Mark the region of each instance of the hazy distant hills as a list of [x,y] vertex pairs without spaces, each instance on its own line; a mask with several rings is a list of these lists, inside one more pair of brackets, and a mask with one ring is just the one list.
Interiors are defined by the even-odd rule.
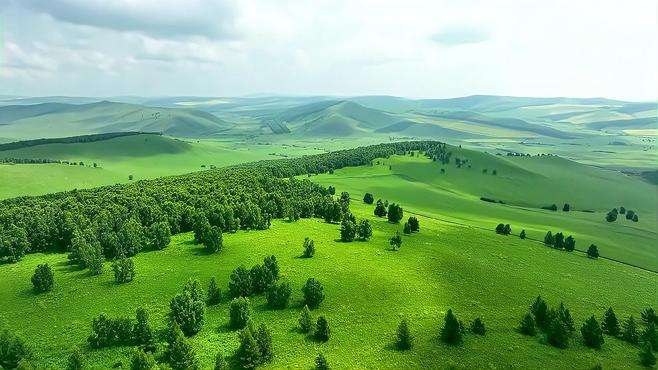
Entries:
[[488,137],[511,138],[545,137],[559,139],[569,139],[611,133],[651,135],[658,131],[656,102],[630,102],[601,98],[545,98],[475,95],[450,99],[411,99],[389,96],[330,97],[320,96],[180,97],[112,97],[108,101],[87,97],[0,97],[0,136],[3,140],[24,139],[126,131],[157,132],[172,136],[191,137],[211,137],[221,135],[290,135],[304,137],[352,137],[366,135],[383,135],[405,137],[484,138]]

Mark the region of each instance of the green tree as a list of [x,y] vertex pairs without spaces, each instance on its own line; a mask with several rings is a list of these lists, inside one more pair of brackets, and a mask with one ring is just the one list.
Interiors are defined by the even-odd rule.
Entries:
[[407,320],[403,319],[399,324],[397,329],[396,336],[396,347],[400,350],[408,350],[412,348],[413,342],[413,337],[410,331]]
[[309,278],[302,289],[304,296],[304,301],[307,306],[312,309],[319,307],[319,306],[325,298],[322,284],[317,280],[313,278]]
[[291,296],[292,290],[288,282],[283,282],[278,285],[274,284],[268,289],[266,297],[269,306],[273,308],[280,309],[287,307]]
[[636,344],[639,343],[640,334],[639,334],[636,322],[632,315],[623,323],[622,338],[623,340],[632,344]]
[[457,344],[461,344],[462,340],[462,333],[461,326],[457,318],[453,313],[451,309],[449,309],[444,319],[444,324],[440,332],[440,336],[442,340],[446,343],[455,345]]
[[656,358],[652,350],[652,345],[648,342],[644,342],[641,347],[639,354],[640,363],[644,366],[647,367],[653,367],[656,363]]
[[140,252],[144,244],[144,232],[141,223],[136,218],[132,217],[123,223],[118,233],[119,250],[120,254],[115,257],[122,255],[127,256],[133,256],[139,252]]
[[207,297],[207,303],[209,306],[216,305],[220,303],[221,303],[222,297],[222,293],[220,289],[217,284],[216,278],[212,277],[209,284],[208,288]]
[[74,347],[71,353],[68,358],[66,370],[81,370],[85,368],[85,359],[83,354],[78,347]]
[[116,283],[121,284],[129,282],[134,279],[135,274],[134,261],[130,258],[119,258],[113,262],[112,266]]
[[483,336],[486,332],[486,330],[484,322],[478,316],[472,323],[470,328],[472,333]]
[[370,239],[372,235],[372,228],[369,221],[367,220],[361,220],[358,225],[357,228],[357,234],[359,239],[364,241]]
[[314,335],[316,339],[321,341],[324,342],[328,341],[330,337],[330,328],[328,322],[324,316],[321,316],[317,318],[315,334]]
[[606,312],[605,312],[602,323],[602,328],[604,333],[613,336],[619,336],[620,330],[619,322],[612,308],[610,306]]
[[340,237],[341,241],[346,242],[352,242],[354,239],[356,235],[357,228],[355,223],[350,220],[346,219],[344,219],[341,223],[340,233]]
[[250,271],[243,266],[239,266],[231,274],[228,286],[229,294],[233,298],[237,297],[242,296],[246,297],[252,294],[252,284]]
[[564,237],[563,233],[559,232],[554,235],[554,245],[553,243],[554,248],[559,249],[563,249],[564,247]]
[[526,233],[524,229],[520,232],[519,236],[521,240],[522,239],[525,239],[526,237]]
[[595,259],[599,257],[599,252],[597,246],[593,244],[591,244],[588,249],[587,251],[587,255],[590,259],[591,258]]
[[223,238],[221,230],[218,226],[212,226],[206,230],[206,234],[203,238],[203,242],[205,249],[207,253],[215,253],[221,251],[223,243]]
[[153,331],[149,323],[149,316],[147,311],[144,307],[139,307],[136,311],[136,321],[133,327],[132,333],[133,337],[133,343],[137,345],[143,345],[148,348],[153,346],[154,342],[154,336]]
[[19,337],[5,329],[0,334],[0,368],[12,369],[17,367],[22,360],[26,360],[31,357],[31,353],[24,341]]
[[570,252],[576,249],[575,248],[576,243],[574,238],[572,238],[574,237],[570,235],[565,239],[564,243],[564,247],[566,251]]
[[315,360],[315,369],[318,370],[328,370],[329,366],[327,361],[325,357],[322,353],[319,353]]
[[529,312],[522,318],[522,319],[519,326],[519,330],[522,334],[532,336],[536,335],[537,331],[535,320],[533,315]]
[[235,329],[239,329],[244,328],[248,321],[250,317],[251,312],[249,299],[245,297],[239,297],[232,300],[229,309],[230,327]]
[[593,315],[590,318],[586,320],[581,328],[581,334],[583,338],[585,345],[592,348],[601,348],[604,342],[603,332],[598,322]]
[[4,233],[0,227],[0,258],[5,257],[9,263],[14,263],[20,261],[23,257],[30,249],[27,232],[24,228],[12,224],[4,230]]
[[170,227],[168,223],[164,221],[160,221],[152,224],[149,228],[149,236],[151,247],[156,250],[161,250],[165,248],[170,242],[171,236],[171,232]]
[[651,323],[647,324],[641,336],[641,340],[650,343],[651,347],[654,348],[658,348],[658,333],[656,329],[656,324],[653,322],[649,322]]
[[557,318],[554,318],[551,323],[546,333],[548,343],[552,345],[559,348],[567,348],[569,341],[569,334],[568,330],[562,321]]
[[551,231],[548,231],[544,239],[544,244],[548,246],[552,246],[555,242],[555,240]]
[[172,322],[171,333],[167,350],[167,356],[171,367],[176,370],[181,370],[194,369],[198,368],[198,361],[193,348],[190,344],[178,325],[173,320]]
[[39,264],[36,269],[31,279],[35,292],[40,293],[46,292],[52,290],[54,285],[54,276],[53,272],[51,268],[48,264]]
[[408,222],[406,222],[403,227],[403,233],[408,235],[411,234],[411,227]]
[[374,198],[372,194],[370,193],[365,193],[364,197],[363,199],[364,203],[369,204],[373,204],[374,200]]
[[245,327],[240,333],[240,344],[236,356],[241,367],[247,369],[255,369],[261,362],[261,355],[259,347],[249,327]]
[[374,211],[374,215],[378,217],[384,217],[387,215],[387,211],[386,207],[383,202],[379,199],[376,204]]
[[653,308],[649,307],[642,311],[641,316],[642,322],[646,325],[648,325],[653,322],[654,324],[658,324],[658,316],[654,310]]
[[194,280],[190,280],[186,284],[182,292],[173,297],[170,303],[170,311],[169,316],[170,320],[175,321],[186,336],[190,336],[194,335],[200,331],[204,323],[205,305],[203,294],[200,288],[198,281]]
[[229,365],[225,358],[225,357],[222,351],[219,351],[216,355],[215,359],[215,363],[214,370],[227,370],[229,367]]
[[402,242],[402,238],[399,232],[395,232],[397,233],[392,237],[389,240],[389,244],[391,245],[392,249],[396,251],[400,249]]
[[134,353],[131,362],[130,370],[157,370],[158,368],[156,361],[152,354],[148,353],[141,349],[137,349]]
[[546,302],[539,295],[531,306],[530,310],[534,316],[535,322],[538,328],[545,331],[549,328],[550,324],[549,308]]
[[412,217],[409,217],[408,222],[412,232],[419,232],[420,228],[418,219],[414,216],[410,216]]
[[193,216],[193,226],[194,240],[195,244],[200,244],[204,242],[204,238],[209,233],[211,226],[205,214],[201,211],[197,211]]
[[267,363],[272,361],[273,357],[272,337],[270,332],[268,328],[263,324],[261,324],[256,332],[255,339],[257,343],[259,349],[260,355],[260,363]]
[[388,209],[387,215],[388,217],[388,221],[392,223],[399,223],[399,222],[403,217],[403,211],[402,207],[395,203],[391,203],[393,204],[389,204]]
[[314,241],[306,236],[303,246],[304,248],[303,256],[306,258],[310,258],[314,256],[315,252]]
[[304,333],[309,333],[312,331],[313,327],[313,323],[311,313],[309,309],[308,305],[305,305],[302,311],[298,320],[301,332]]

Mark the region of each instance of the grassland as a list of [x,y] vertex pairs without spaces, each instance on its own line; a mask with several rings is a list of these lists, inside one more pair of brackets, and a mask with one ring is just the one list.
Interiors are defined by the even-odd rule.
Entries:
[[[338,226],[311,219],[292,223],[275,221],[270,230],[241,232],[225,235],[223,252],[208,256],[191,243],[192,234],[179,234],[164,251],[143,253],[135,257],[137,277],[132,283],[116,286],[109,271],[94,278],[69,266],[65,255],[30,255],[18,264],[0,266],[0,322],[26,337],[35,350],[37,364],[46,367],[62,367],[71,347],[80,345],[96,368],[107,368],[118,362],[128,363],[132,351],[128,347],[100,350],[89,350],[85,344],[92,318],[103,312],[113,315],[132,315],[135,307],[145,305],[150,309],[152,325],[163,328],[169,300],[188,278],[196,278],[206,284],[213,275],[225,287],[231,270],[240,265],[252,266],[271,254],[276,255],[283,275],[293,286],[293,306],[280,312],[267,309],[262,296],[252,300],[255,323],[266,322],[273,332],[275,359],[270,368],[292,367],[310,368],[318,351],[322,351],[334,368],[418,368],[475,367],[560,368],[587,368],[599,362],[606,368],[637,368],[637,349],[609,336],[601,351],[588,349],[577,339],[565,350],[556,349],[516,333],[514,329],[534,297],[541,293],[552,305],[564,300],[579,326],[591,313],[600,316],[609,305],[621,316],[636,314],[647,305],[655,305],[657,274],[603,260],[591,260],[578,253],[569,254],[544,247],[535,242],[420,217],[421,232],[405,238],[400,252],[389,251],[387,239],[400,227],[372,217],[372,209],[354,199],[351,207],[357,218],[370,218],[375,232],[370,242],[337,243]],[[237,332],[227,329],[228,315],[227,303],[207,309],[204,329],[191,340],[205,369],[209,367],[217,350],[231,356],[237,347]],[[332,336],[329,342],[321,344],[303,336],[295,330],[302,296],[299,290],[308,277],[315,277],[323,283],[327,298],[313,316],[326,315],[332,328]],[[463,347],[448,347],[437,340],[439,324],[448,307],[466,322],[480,316],[486,322],[488,331],[485,337],[468,336]],[[55,265],[55,291],[37,296],[32,293],[29,278],[38,263]],[[416,345],[411,352],[399,352],[391,348],[396,324],[404,317],[411,320]],[[307,236],[315,239],[317,252],[313,259],[300,259],[302,240]]]

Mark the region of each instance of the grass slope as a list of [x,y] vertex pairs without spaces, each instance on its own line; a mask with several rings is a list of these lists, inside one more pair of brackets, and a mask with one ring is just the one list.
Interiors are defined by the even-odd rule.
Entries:
[[[565,350],[556,349],[514,332],[519,320],[539,293],[555,306],[561,300],[569,307],[578,327],[593,313],[599,318],[608,306],[614,307],[618,317],[634,314],[654,303],[658,275],[604,260],[593,261],[577,253],[569,254],[543,247],[535,243],[420,217],[421,232],[405,238],[401,251],[389,251],[388,237],[401,227],[372,217],[372,208],[354,199],[351,207],[357,218],[371,218],[375,235],[370,242],[337,243],[338,226],[315,220],[304,220],[294,223],[275,221],[270,230],[224,234],[224,249],[220,254],[206,255],[191,243],[192,234],[174,236],[170,246],[163,251],[143,253],[135,257],[137,275],[134,282],[120,286],[114,285],[110,271],[96,278],[67,266],[65,255],[30,255],[17,265],[0,265],[0,321],[28,339],[36,352],[36,364],[45,367],[63,367],[70,349],[80,345],[95,368],[108,368],[117,362],[128,364],[132,349],[128,347],[99,350],[87,349],[85,341],[90,332],[91,319],[102,312],[112,315],[134,315],[134,308],[143,304],[150,310],[152,326],[163,328],[169,301],[188,278],[198,278],[204,285],[215,275],[225,288],[231,271],[239,265],[252,266],[271,254],[276,255],[283,275],[293,286],[292,307],[281,311],[266,309],[263,296],[252,300],[253,318],[256,324],[264,322],[272,329],[275,359],[267,368],[310,368],[318,351],[323,352],[333,368],[470,368],[515,366],[522,368],[588,368],[599,362],[606,368],[637,368],[637,349],[609,336],[601,351],[588,349],[577,339]],[[232,356],[238,344],[238,333],[228,329],[228,303],[207,309],[204,329],[191,340],[200,358],[202,368],[210,368],[218,350]],[[297,332],[297,320],[301,305],[301,286],[311,276],[324,283],[326,299],[313,316],[325,315],[330,323],[332,336],[329,342],[321,344]],[[439,324],[449,307],[466,323],[480,315],[487,325],[487,335],[483,337],[468,335],[462,347],[446,346],[438,340]],[[38,297],[32,293],[29,279],[37,264],[46,262],[55,267],[55,290]],[[396,326],[402,318],[409,318],[415,339],[415,349],[405,352],[395,351],[391,345]],[[313,259],[300,259],[302,240],[307,236],[315,240],[317,252]],[[398,188],[400,195],[414,188]]]

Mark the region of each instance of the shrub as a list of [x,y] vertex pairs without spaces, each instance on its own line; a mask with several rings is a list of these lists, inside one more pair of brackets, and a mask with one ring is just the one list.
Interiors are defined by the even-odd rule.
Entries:
[[478,317],[472,322],[471,327],[471,332],[475,334],[483,336],[484,334],[485,336],[486,329],[483,321]]
[[408,325],[407,320],[402,320],[398,326],[396,336],[396,347],[400,350],[407,350],[412,348],[413,337],[412,336]]
[[396,251],[400,249],[402,242],[402,238],[398,231],[393,237],[392,236],[389,240],[389,244],[391,245],[392,249]]
[[244,266],[240,266],[233,271],[230,277],[228,288],[230,296],[233,298],[242,296],[246,297],[252,294],[252,287],[251,274]]
[[408,235],[411,234],[411,228],[408,222],[406,222],[403,227],[403,233]]
[[88,342],[92,348],[101,348],[119,345],[125,345],[133,343],[133,324],[129,318],[120,318],[110,319],[105,314],[101,313],[98,318],[94,318],[92,321],[92,333],[88,338]]
[[524,229],[520,232],[519,236],[521,240],[522,239],[525,239],[526,237],[526,233]]
[[316,370],[328,370],[329,368],[328,362],[322,353],[319,353],[315,360],[315,366]]
[[223,238],[221,230],[218,226],[212,226],[206,230],[206,233],[203,238],[203,242],[205,249],[207,253],[215,253],[221,251],[222,246],[223,242]]
[[604,343],[603,332],[597,320],[592,316],[586,320],[581,328],[581,333],[584,342],[586,346],[593,348],[601,348],[602,344]]
[[17,367],[20,362],[30,357],[30,352],[22,339],[5,329],[0,334],[0,368],[12,369]]
[[308,258],[310,258],[314,256],[315,252],[314,241],[306,236],[303,246],[304,248],[303,257]]
[[178,325],[175,321],[171,321],[170,338],[167,350],[167,355],[170,365],[173,369],[180,370],[194,369],[197,368],[198,364],[197,358],[193,348],[188,341]]
[[129,282],[134,279],[135,274],[134,261],[130,258],[119,258],[114,262],[112,266],[116,283],[121,284]]
[[310,311],[307,304],[306,304],[302,310],[302,311],[298,320],[300,327],[301,332],[304,333],[309,333],[312,331],[313,327],[312,317]]
[[215,277],[212,277],[209,284],[208,288],[207,297],[207,303],[209,306],[216,305],[220,303],[221,303],[222,297],[222,293],[217,284],[216,279]]
[[460,344],[462,341],[462,331],[460,323],[456,317],[453,313],[451,309],[449,309],[444,319],[444,324],[440,332],[440,336],[443,341],[449,344]]
[[275,284],[270,287],[267,293],[267,301],[269,306],[273,308],[281,309],[287,307],[291,294],[291,288],[289,282],[283,282],[278,285]]
[[618,336],[620,333],[620,328],[618,320],[612,308],[611,307],[605,312],[602,323],[602,328],[604,333],[613,336]]
[[328,341],[330,337],[330,330],[328,322],[324,316],[320,316],[317,320],[316,325],[315,335],[314,335],[316,339],[321,341],[324,342]]
[[532,336],[536,335],[537,331],[535,320],[533,316],[529,311],[523,318],[520,323],[519,328],[519,332],[525,335]]
[[320,282],[313,278],[309,278],[302,289],[304,295],[304,299],[305,303],[308,307],[312,309],[317,308],[321,304],[325,297],[323,287]]
[[83,354],[78,347],[74,347],[71,353],[68,358],[66,370],[80,370],[85,368],[85,359]]
[[374,200],[374,198],[372,194],[370,193],[365,193],[364,197],[363,199],[364,203],[369,204],[373,204]]
[[48,264],[41,264],[37,266],[37,267],[31,279],[34,289],[37,293],[41,293],[51,291],[53,287],[54,283],[54,276],[53,272],[51,268]]
[[230,326],[235,329],[239,329],[244,328],[248,321],[250,316],[250,306],[249,299],[245,297],[236,298],[231,302],[229,310]]
[[137,349],[134,353],[131,362],[131,367],[130,365],[131,370],[154,370],[158,369],[157,364],[152,354],[145,352],[141,349]]

